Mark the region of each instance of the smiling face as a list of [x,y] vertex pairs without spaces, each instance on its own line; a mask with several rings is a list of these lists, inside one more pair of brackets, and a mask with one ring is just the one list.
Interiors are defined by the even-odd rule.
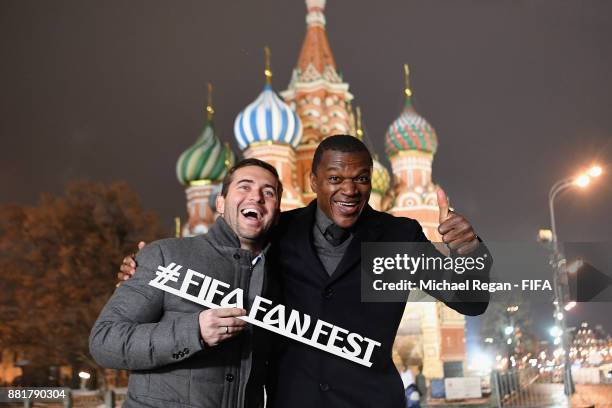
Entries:
[[354,225],[369,199],[371,188],[371,159],[369,154],[363,151],[353,152],[344,152],[332,150],[325,150],[317,167],[311,175],[310,182],[312,190],[317,194],[317,206],[337,225],[343,228],[348,228]]
[[278,181],[274,175],[264,168],[254,165],[239,168],[234,172],[225,197],[218,195],[216,203],[216,208],[237,236],[241,244],[241,248],[257,252],[262,249],[267,241],[267,233],[274,223],[279,213],[280,199],[278,195]]

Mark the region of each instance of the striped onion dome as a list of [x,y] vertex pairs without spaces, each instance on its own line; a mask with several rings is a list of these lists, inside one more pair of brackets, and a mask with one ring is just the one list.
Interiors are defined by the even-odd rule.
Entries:
[[415,111],[411,98],[408,96],[402,113],[388,128],[385,138],[385,150],[388,156],[394,155],[401,151],[415,150],[427,152],[435,154],[438,144],[436,132],[426,119],[421,116]]
[[266,84],[262,92],[256,100],[246,107],[237,117],[234,124],[234,133],[237,141],[240,148],[244,150],[252,143],[270,141],[289,144],[295,148],[299,145],[302,137],[302,125],[296,113],[278,96],[269,83]]
[[377,159],[373,159],[373,165],[372,182],[371,180],[372,187],[372,191],[376,192],[384,196],[390,187],[390,183],[391,181],[389,172]]
[[193,182],[199,180],[221,181],[230,167],[235,163],[236,159],[235,155],[227,145],[223,145],[214,132],[214,127],[211,119],[206,125],[202,133],[193,146],[184,151],[178,159],[176,168],[178,181],[185,185],[188,185]]
[[402,151],[407,151],[416,150],[435,154],[438,145],[438,141],[436,133],[433,127],[428,123],[426,119],[419,115],[414,108],[412,98],[412,91],[410,85],[410,69],[408,64],[404,64],[405,94],[405,105],[401,114],[388,128],[385,138],[385,150],[388,156],[392,156]]

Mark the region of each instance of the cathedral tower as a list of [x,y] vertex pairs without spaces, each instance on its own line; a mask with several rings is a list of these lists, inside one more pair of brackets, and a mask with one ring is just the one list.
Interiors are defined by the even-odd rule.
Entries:
[[[441,242],[441,237],[437,230],[439,223],[439,212],[437,204],[437,187],[432,180],[432,166],[433,158],[438,146],[438,139],[434,128],[415,110],[409,80],[409,67],[405,64],[405,100],[402,114],[389,126],[385,139],[385,149],[390,159],[395,180],[394,190],[395,198],[394,204],[389,212],[396,216],[401,216],[417,219],[422,226],[426,236],[433,242]],[[423,362],[425,376],[429,378],[441,378],[445,376],[455,376],[462,372],[465,359],[465,320],[463,316],[440,302],[436,302],[421,292],[414,291],[410,295],[410,300],[421,300],[408,303],[398,330],[396,341],[396,347],[406,341],[412,342],[416,347]],[[432,301],[424,301],[424,296]]]
[[385,150],[390,159],[395,180],[394,188],[395,198],[394,206],[389,211],[396,216],[403,216],[417,219],[423,227],[426,236],[432,241],[439,242],[441,238],[437,230],[439,216],[438,212],[436,191],[437,187],[432,181],[432,161],[438,145],[438,139],[434,129],[427,120],[417,113],[414,107],[409,80],[409,67],[405,64],[405,99],[403,111],[397,119],[389,126],[385,139]]
[[315,197],[310,189],[309,178],[313,156],[317,146],[325,137],[336,134],[353,134],[353,119],[350,107],[350,101],[354,98],[348,91],[349,85],[343,81],[338,72],[325,29],[326,21],[324,12],[326,0],[306,0],[307,13],[306,20],[306,33],[297,64],[293,71],[288,89],[281,93],[284,99],[298,115],[302,123],[304,131],[301,143],[297,149],[297,180],[302,189],[306,203]]
[[295,170],[296,166],[296,158],[295,149],[299,144],[302,138],[302,124],[296,113],[276,94],[272,87],[272,73],[270,61],[270,50],[266,46],[265,51],[266,61],[264,89],[257,98],[235,117],[234,132],[236,139],[246,158],[254,157],[272,164],[277,170],[283,186],[283,194],[281,204],[281,211],[290,210],[304,206],[301,188],[297,182]]
[[206,108],[206,120],[204,128],[201,134],[194,144],[182,153],[177,161],[176,170],[178,180],[186,187],[188,220],[182,230],[182,236],[191,236],[206,233],[214,220],[214,209],[210,203],[210,198],[218,189],[227,171],[235,162],[235,156],[227,144],[223,145],[215,133],[213,121],[214,111],[212,103],[212,85],[208,83],[208,102]]

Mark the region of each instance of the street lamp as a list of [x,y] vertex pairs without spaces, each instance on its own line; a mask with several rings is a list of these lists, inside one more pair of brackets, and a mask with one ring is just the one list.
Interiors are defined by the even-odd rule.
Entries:
[[576,186],[583,188],[587,186],[593,178],[599,177],[604,172],[600,166],[594,165],[585,172],[575,177],[566,178],[558,181],[551,187],[549,194],[549,205],[551,222],[552,238],[553,246],[556,252],[558,249],[555,217],[554,212],[554,201],[557,195],[568,188]]
[[569,311],[575,307],[576,306],[576,302],[574,301],[569,301],[564,307],[565,311]]
[[517,328],[515,326],[514,318],[513,314],[518,311],[519,307],[518,305],[509,305],[506,309],[508,322],[507,326],[504,327],[503,332],[507,337],[506,341],[507,347],[507,353],[508,361],[513,364],[508,366],[509,368],[514,366],[516,360],[514,355],[518,345],[516,336],[517,332]]
[[600,166],[593,166],[585,172],[575,177],[567,178],[557,181],[551,188],[549,192],[549,204],[551,228],[551,239],[552,245],[551,264],[553,268],[553,280],[555,300],[555,311],[554,315],[557,320],[560,327],[555,332],[555,344],[561,343],[561,350],[564,350],[563,356],[564,358],[564,390],[566,395],[571,395],[575,390],[571,374],[571,367],[569,355],[569,340],[565,322],[562,311],[565,307],[561,304],[565,301],[564,290],[567,286],[567,272],[566,261],[559,249],[554,210],[554,200],[561,192],[572,187],[584,188],[589,185],[592,179],[600,176],[604,172]]
[[602,168],[599,166],[593,166],[588,170],[587,174],[591,177],[596,177],[600,176],[603,172]]
[[87,381],[91,378],[91,374],[85,371],[81,371],[78,375],[81,380],[80,387],[81,390],[85,390],[86,388]]

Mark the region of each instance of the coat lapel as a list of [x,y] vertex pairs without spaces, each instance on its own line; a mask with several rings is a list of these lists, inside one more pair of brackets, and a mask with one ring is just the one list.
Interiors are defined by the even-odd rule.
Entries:
[[313,226],[314,228],[316,209],[316,200],[313,200],[300,215],[295,225],[298,242],[296,242],[297,247],[304,251],[304,259],[308,262],[305,266],[306,270],[314,270],[318,271],[318,276],[327,280],[329,276],[314,249],[312,234]]
[[382,230],[380,220],[375,211],[367,204],[355,226],[355,234],[338,266],[330,278],[329,284],[334,282],[350,271],[355,265],[361,262],[361,244],[365,242],[375,242],[382,235]]

